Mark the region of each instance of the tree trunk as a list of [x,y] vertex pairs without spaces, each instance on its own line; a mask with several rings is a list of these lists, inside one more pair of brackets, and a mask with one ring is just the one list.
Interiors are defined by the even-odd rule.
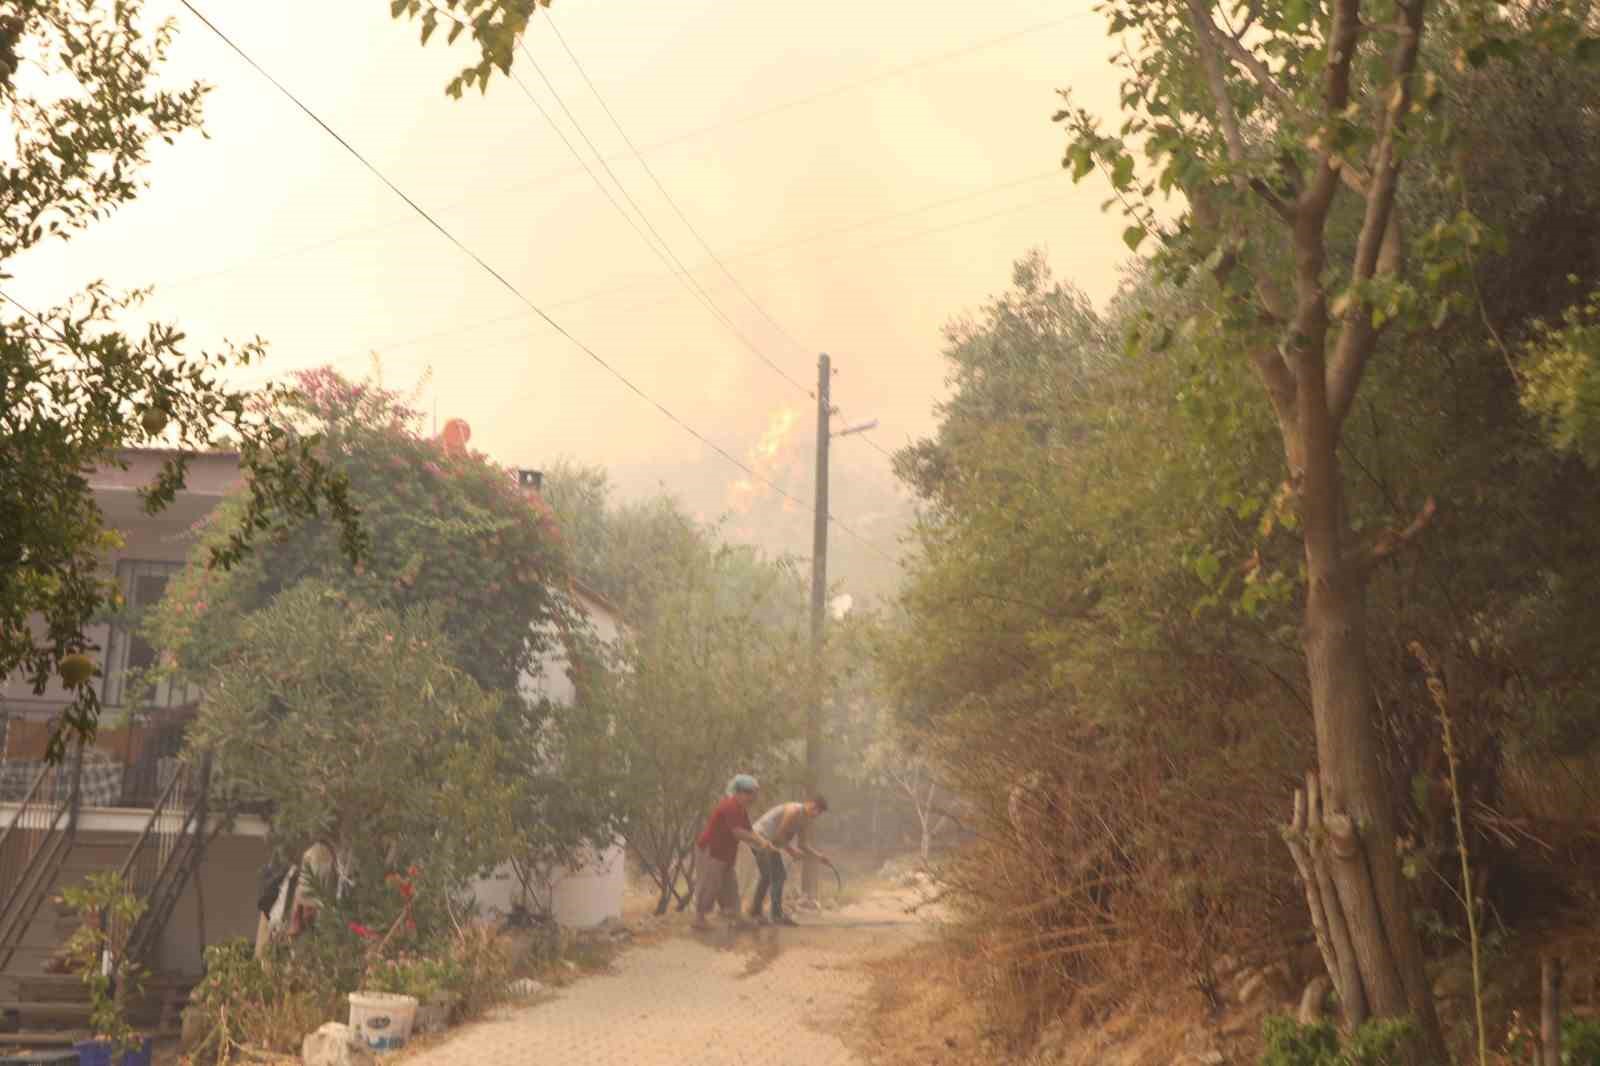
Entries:
[[1541,978],[1541,999],[1540,1066],[1561,1066],[1561,1011],[1560,1002],[1562,978],[1562,965],[1560,960],[1548,956],[1543,959]]
[[[1302,501],[1308,581],[1303,638],[1313,706],[1319,774],[1307,785],[1315,793],[1305,798],[1311,833],[1298,844],[1309,856],[1296,855],[1297,864],[1314,872],[1306,890],[1330,975],[1338,990],[1347,1025],[1355,1026],[1368,1017],[1412,1017],[1418,1029],[1412,1060],[1430,1064],[1448,1061],[1396,848],[1395,824],[1381,752],[1366,646],[1364,568],[1345,553],[1344,519],[1334,432],[1320,381],[1306,382],[1301,378],[1302,455],[1306,463]],[[1317,832],[1316,817],[1320,812],[1323,832]]]

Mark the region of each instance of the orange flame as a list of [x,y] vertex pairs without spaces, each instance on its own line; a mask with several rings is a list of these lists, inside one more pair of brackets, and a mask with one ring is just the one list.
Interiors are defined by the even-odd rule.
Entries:
[[795,456],[791,445],[800,422],[799,411],[784,406],[772,414],[763,435],[747,454],[747,462],[755,476],[736,479],[729,487],[727,495],[727,508],[738,514],[746,514],[756,501],[766,498],[774,491],[765,482],[782,483],[781,475],[794,462]]

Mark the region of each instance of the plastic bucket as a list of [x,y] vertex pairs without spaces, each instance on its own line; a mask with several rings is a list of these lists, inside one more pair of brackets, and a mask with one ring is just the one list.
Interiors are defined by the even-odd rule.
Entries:
[[350,1012],[350,1028],[374,1051],[391,1051],[403,1048],[409,1041],[418,1005],[417,999],[411,996],[373,992],[357,992],[349,994]]

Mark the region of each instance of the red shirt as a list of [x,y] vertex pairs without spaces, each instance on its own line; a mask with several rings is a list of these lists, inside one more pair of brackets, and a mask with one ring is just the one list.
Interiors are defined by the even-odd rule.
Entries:
[[736,860],[739,841],[733,834],[735,830],[750,831],[751,826],[745,806],[735,796],[728,796],[719,802],[712,812],[704,830],[697,840],[698,845],[707,849],[710,857],[722,862],[731,863]]

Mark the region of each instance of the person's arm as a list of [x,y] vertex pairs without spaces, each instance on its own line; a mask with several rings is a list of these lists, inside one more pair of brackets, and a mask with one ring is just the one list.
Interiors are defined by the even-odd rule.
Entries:
[[765,850],[777,850],[771,842],[753,830],[734,828],[732,833],[736,839],[747,842],[754,848]]

